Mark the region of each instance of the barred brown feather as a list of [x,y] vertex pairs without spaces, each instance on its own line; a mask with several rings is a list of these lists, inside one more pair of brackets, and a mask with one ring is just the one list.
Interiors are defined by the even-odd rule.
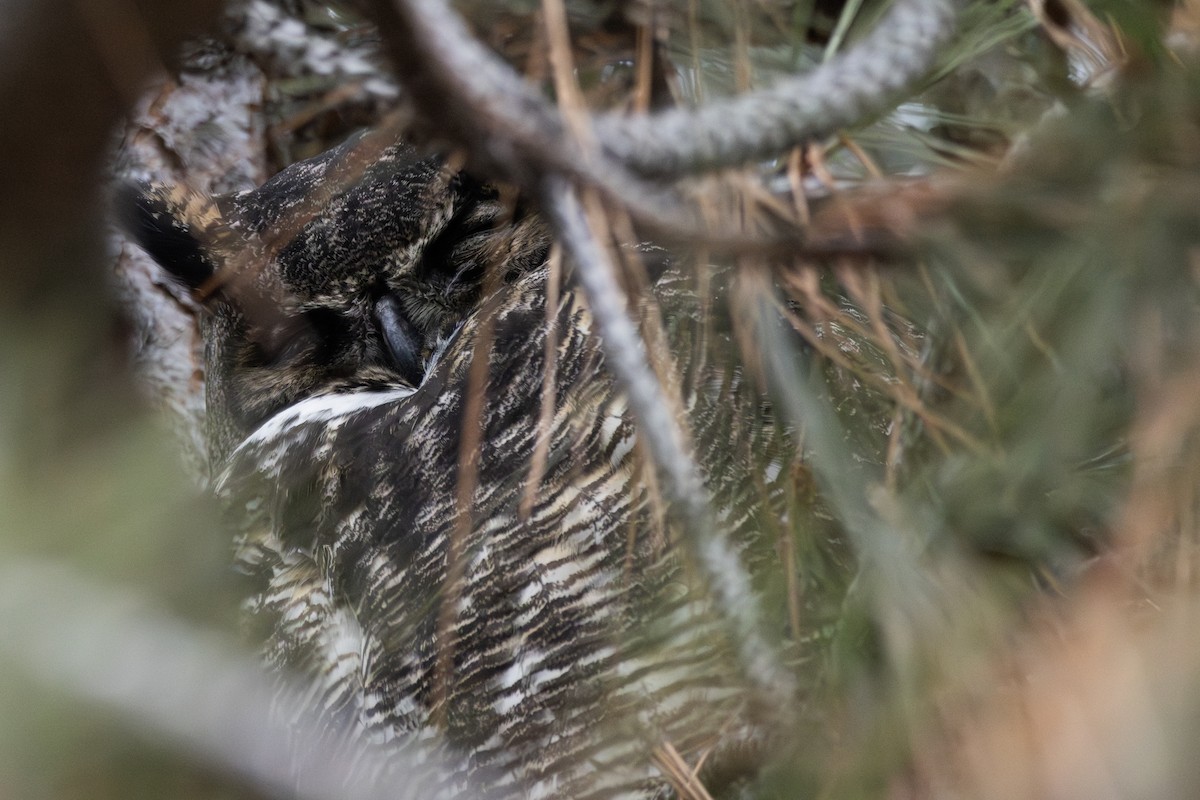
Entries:
[[[265,627],[267,661],[310,682],[313,705],[360,748],[436,747],[461,769],[441,790],[462,788],[490,797],[643,797],[670,793],[670,782],[652,754],[666,744],[692,764],[715,747],[746,741],[753,722],[729,643],[669,534],[660,530],[625,404],[606,373],[585,299],[568,284],[553,311],[555,378],[551,424],[542,431],[538,418],[546,372],[548,234],[536,214],[504,206],[494,190],[399,147],[389,148],[353,186],[329,196],[291,239],[273,252],[261,242],[291,209],[310,201],[354,143],[288,170],[258,190],[227,200],[227,226],[242,242],[224,235],[204,251],[220,269],[247,251],[260,254],[253,275],[214,298],[207,328],[211,435],[217,487],[239,529],[238,558],[259,583],[248,608]],[[653,286],[689,375],[686,404],[695,421],[700,453],[729,528],[744,529],[743,546],[754,528],[737,496],[766,481],[756,465],[783,462],[790,446],[734,363],[709,363],[707,336],[731,352],[727,332],[713,331],[686,278],[668,267]],[[459,508],[457,484],[472,361],[477,347],[488,354],[476,482],[468,509]],[[461,583],[447,585],[458,515],[469,514]],[[543,434],[547,456],[531,509],[521,509],[534,453]],[[185,221],[185,204],[150,193],[147,206]],[[485,298],[484,275],[490,268],[506,278]],[[265,297],[278,314],[267,320],[254,318]]]

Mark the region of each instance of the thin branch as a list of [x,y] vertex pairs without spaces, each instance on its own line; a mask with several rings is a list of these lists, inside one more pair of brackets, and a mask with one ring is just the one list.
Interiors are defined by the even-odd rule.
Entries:
[[736,552],[718,531],[702,477],[686,446],[684,431],[647,359],[645,345],[629,313],[629,303],[608,256],[590,224],[574,188],[563,177],[551,176],[543,184],[543,205],[567,253],[575,264],[577,279],[582,286],[598,328],[607,365],[625,395],[650,454],[665,476],[665,485],[695,555],[712,588],[718,608],[729,626],[746,674],[755,685],[767,707],[777,713],[789,707],[793,696],[792,678],[782,666],[772,646],[762,637],[757,600]]

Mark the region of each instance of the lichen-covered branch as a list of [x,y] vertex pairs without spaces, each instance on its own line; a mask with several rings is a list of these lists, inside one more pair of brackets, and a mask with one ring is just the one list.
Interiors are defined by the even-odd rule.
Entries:
[[955,32],[956,0],[899,0],[869,35],[842,54],[808,72],[783,79],[771,87],[688,109],[668,109],[649,115],[625,116],[608,115],[596,121],[596,133],[607,153],[634,170],[647,175],[666,177],[736,165],[779,155],[807,140],[858,124],[880,114],[904,97],[930,70],[939,51]]
[[[429,139],[465,150],[477,170],[536,192],[541,175],[557,173],[599,190],[649,231],[663,239],[708,247],[713,252],[746,252],[793,256],[802,252],[841,253],[862,248],[810,244],[800,230],[777,220],[769,232],[747,233],[734,224],[706,219],[673,187],[639,176],[638,171],[662,179],[784,152],[809,136],[861,121],[886,109],[926,73],[939,47],[954,29],[954,0],[904,0],[864,42],[812,73],[791,78],[768,90],[748,94],[696,111],[675,110],[648,117],[601,116],[588,122],[596,131],[586,144],[571,134],[560,113],[517,73],[473,37],[457,14],[442,0],[373,0],[371,5],[388,52]],[[653,142],[653,150],[640,150],[644,142]]]
[[[465,149],[477,170],[535,191],[542,175],[552,173],[567,175],[596,188],[625,207],[635,218],[672,238],[703,241],[723,236],[704,224],[697,214],[673,190],[639,179],[619,163],[596,151],[588,151],[571,135],[559,112],[509,67],[474,38],[455,12],[440,0],[374,0],[375,17],[395,67],[425,125],[421,133],[437,142]],[[723,237],[732,243],[736,234]]]
[[[847,51],[810,72],[786,78],[774,86],[692,109],[670,109],[651,115],[606,115],[593,121],[600,152],[579,159],[578,146],[571,146],[562,117],[537,91],[472,37],[456,14],[441,0],[376,0],[377,17],[403,80],[411,86],[415,103],[438,103],[438,122],[450,125],[453,140],[467,144],[472,154],[511,172],[516,181],[529,167],[552,167],[563,173],[576,173],[590,162],[589,177],[601,186],[625,169],[665,178],[729,166],[780,154],[808,139],[859,123],[886,110],[927,74],[940,50],[955,30],[956,0],[901,0],[867,37]],[[489,133],[498,129],[505,135],[494,138]]]

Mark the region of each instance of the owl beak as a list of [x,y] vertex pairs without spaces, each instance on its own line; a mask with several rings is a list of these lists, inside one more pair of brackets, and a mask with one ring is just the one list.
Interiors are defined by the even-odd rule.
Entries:
[[406,316],[396,296],[392,294],[385,294],[376,301],[374,308],[374,314],[386,346],[394,366],[403,377],[415,386],[419,384],[423,376],[421,353],[421,336]]

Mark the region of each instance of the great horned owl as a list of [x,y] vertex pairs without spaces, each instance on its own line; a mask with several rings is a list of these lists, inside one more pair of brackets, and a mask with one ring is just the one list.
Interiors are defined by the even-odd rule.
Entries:
[[[209,202],[160,187],[126,196],[127,223],[159,263],[207,296],[206,334],[211,455],[215,484],[238,527],[238,559],[258,582],[249,608],[264,627],[269,663],[309,680],[320,712],[367,747],[401,747],[432,740],[456,768],[451,782],[490,797],[605,797],[669,795],[674,785],[664,752],[689,769],[718,747],[739,751],[749,725],[746,696],[726,639],[660,521],[624,402],[605,372],[587,304],[569,282],[547,315],[549,235],[537,215],[436,159],[419,159],[402,146],[391,146],[349,189],[329,190],[330,173],[353,152],[354,142],[291,168],[254,191]],[[715,420],[759,409],[736,401],[741,389],[736,369],[715,382],[697,363],[690,364],[688,405],[706,410],[711,455],[737,449]],[[475,487],[465,510],[457,501],[472,359],[477,347],[487,348]],[[689,297],[686,278],[666,268],[655,287],[666,303]],[[769,458],[783,440],[759,423],[747,423],[748,440]],[[554,362],[550,425],[539,425],[549,334]],[[316,198],[314,216],[272,242],[288,214]],[[529,476],[539,437],[546,437],[544,470]],[[454,553],[461,553],[461,582],[449,581]],[[535,486],[532,505],[521,505],[531,479]]]

